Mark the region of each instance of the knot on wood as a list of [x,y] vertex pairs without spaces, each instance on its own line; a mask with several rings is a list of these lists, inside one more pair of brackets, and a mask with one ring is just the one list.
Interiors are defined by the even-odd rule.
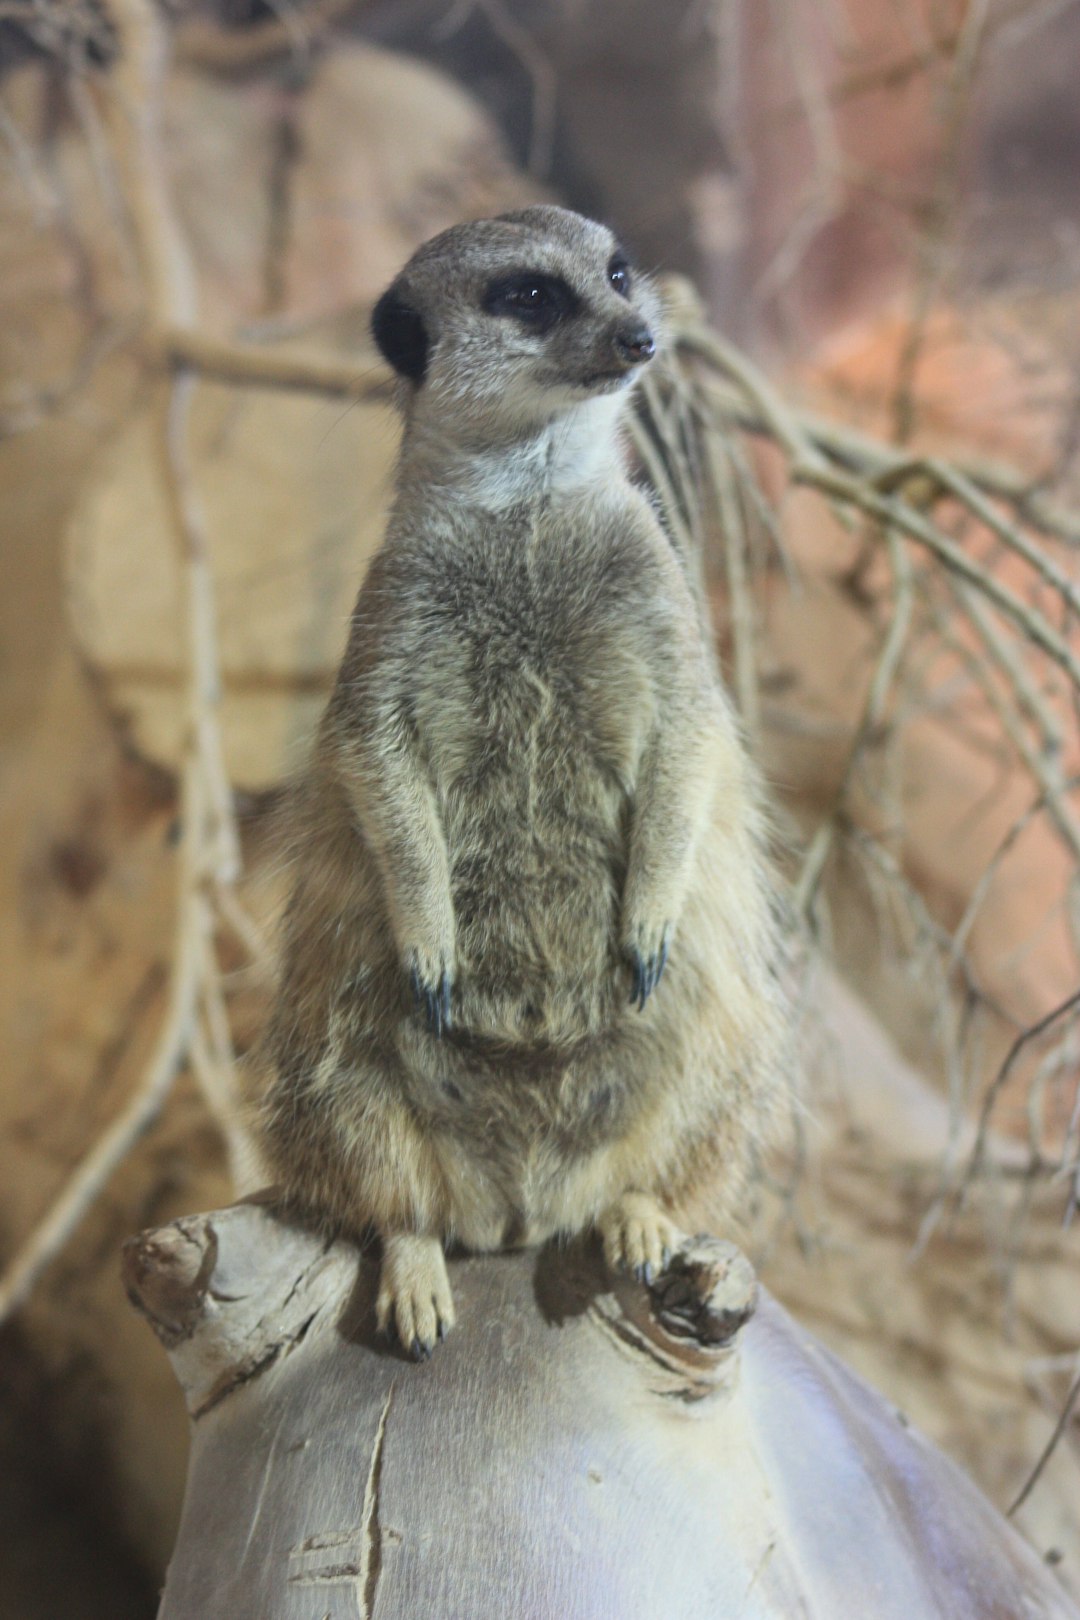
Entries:
[[204,1303],[218,1257],[218,1239],[210,1219],[200,1216],[179,1220],[168,1226],[139,1234],[123,1245],[121,1268],[123,1281],[130,1302],[147,1318],[166,1348],[171,1348],[192,1335],[202,1316]]
[[672,1257],[670,1264],[649,1289],[653,1314],[660,1326],[675,1338],[692,1340],[704,1348],[719,1349],[728,1346],[753,1313],[757,1303],[758,1285],[753,1267],[741,1250],[731,1243],[702,1233]]

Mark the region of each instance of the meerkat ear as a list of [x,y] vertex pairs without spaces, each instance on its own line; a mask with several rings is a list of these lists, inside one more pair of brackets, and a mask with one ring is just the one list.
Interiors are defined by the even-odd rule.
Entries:
[[402,297],[399,285],[395,282],[379,299],[372,312],[371,331],[380,352],[394,370],[416,384],[423,383],[427,367],[429,340],[422,318]]

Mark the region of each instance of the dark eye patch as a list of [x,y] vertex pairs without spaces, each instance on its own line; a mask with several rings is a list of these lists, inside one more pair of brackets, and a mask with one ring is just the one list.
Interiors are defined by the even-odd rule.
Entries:
[[485,291],[481,305],[487,313],[495,316],[512,318],[533,331],[547,332],[560,321],[575,313],[579,306],[578,298],[562,278],[541,272],[524,270],[511,272],[490,282]]
[[632,286],[632,279],[630,263],[626,254],[621,248],[617,248],[610,259],[607,269],[607,274],[609,282],[616,291],[625,298],[629,298]]

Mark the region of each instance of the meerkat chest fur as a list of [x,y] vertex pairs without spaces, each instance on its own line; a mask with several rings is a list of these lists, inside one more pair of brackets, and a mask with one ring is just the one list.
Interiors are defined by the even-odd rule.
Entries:
[[[647,597],[641,589],[649,558],[635,554],[612,509],[580,500],[551,505],[530,503],[497,516],[477,515],[449,534],[427,582],[417,626],[414,711],[448,833],[457,847],[470,840],[470,824],[489,821],[500,846],[517,847],[520,858],[559,865],[559,851],[599,840],[610,855],[623,840],[622,805],[632,787],[654,707]],[[486,845],[482,831],[471,840]]]
[[[549,473],[540,480],[510,464],[498,470],[500,502],[486,506],[441,489],[404,503],[394,519],[384,564],[376,576],[384,654],[426,770],[446,846],[456,930],[457,984],[461,1027],[535,1042],[574,1040],[605,1025],[618,998],[618,919],[626,872],[629,817],[646,742],[662,720],[664,669],[679,581],[653,514],[616,464],[605,478],[561,480]],[[386,624],[386,598],[398,602],[392,634]]]

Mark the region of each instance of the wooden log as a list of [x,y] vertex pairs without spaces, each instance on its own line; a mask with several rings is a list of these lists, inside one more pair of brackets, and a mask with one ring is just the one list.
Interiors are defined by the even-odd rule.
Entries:
[[541,1620],[674,1620],[856,1615],[866,1620],[1077,1620],[1077,1612],[1033,1553],[960,1472],[764,1294],[745,1259],[732,1245],[698,1238],[651,1289],[610,1278],[589,1244],[451,1261],[459,1325],[430,1362],[416,1367],[374,1334],[374,1256],[286,1225],[267,1205],[252,1202],[144,1234],[126,1247],[127,1290],[165,1343],[192,1415],[193,1449],[183,1518],[159,1620]]

